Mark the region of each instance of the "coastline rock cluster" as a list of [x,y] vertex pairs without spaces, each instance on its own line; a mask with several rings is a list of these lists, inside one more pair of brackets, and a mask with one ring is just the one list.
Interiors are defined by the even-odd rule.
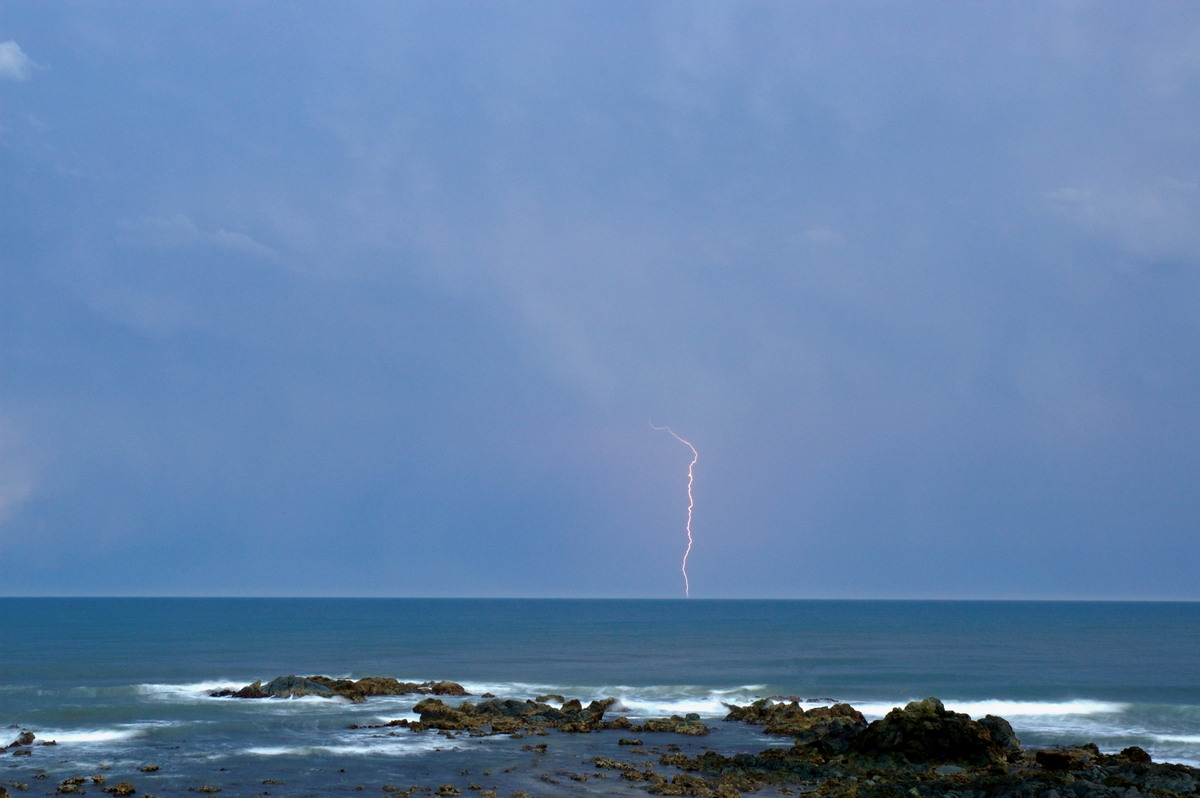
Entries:
[[991,714],[975,722],[966,714],[948,711],[938,698],[928,698],[893,710],[883,718],[868,724],[861,713],[844,703],[804,710],[797,702],[779,703],[763,700],[745,707],[727,705],[730,711],[725,720],[762,725],[765,733],[792,736],[794,744],[788,756],[811,762],[825,762],[840,756],[849,756],[883,765],[902,766],[914,763],[931,763],[982,766],[999,764],[1022,752],[1021,745],[1008,722]]
[[11,751],[11,756],[28,756],[32,753],[31,747],[35,745],[44,746],[54,746],[58,743],[54,740],[44,740],[36,741],[36,736],[31,732],[24,730],[19,733],[14,741],[6,746],[0,747],[0,751]]
[[[1099,798],[1141,798],[1145,796],[1196,795],[1200,788],[1200,770],[1181,765],[1153,763],[1145,751],[1134,746],[1112,755],[1102,754],[1094,744],[1026,751],[1005,719],[990,715],[976,721],[964,714],[946,710],[940,699],[928,698],[896,709],[868,725],[862,715],[845,703],[805,710],[796,703],[757,702],[747,707],[730,706],[726,719],[762,725],[767,733],[793,736],[793,746],[728,757],[711,750],[693,758],[674,753],[662,756],[659,763],[704,776],[655,780],[648,790],[656,794],[710,796],[758,789],[771,784],[799,785],[800,792],[833,797],[877,798],[911,796],[1015,798],[1064,798],[1092,796]],[[596,767],[614,767],[608,761]]]
[[[753,753],[725,753],[697,742],[684,747],[682,739],[654,746],[636,738],[603,736],[586,746],[593,755],[591,774],[562,769],[563,759],[546,753],[553,744],[552,731],[564,733],[621,732],[705,735],[711,730],[694,714],[634,722],[623,716],[606,717],[622,707],[614,697],[587,702],[552,694],[525,700],[484,696],[452,706],[441,697],[470,695],[459,683],[445,681],[413,683],[378,676],[355,680],[288,676],[210,695],[252,699],[307,696],[363,701],[372,696],[422,695],[413,708],[419,720],[397,719],[382,725],[350,728],[428,730],[449,736],[540,735],[550,740],[519,746],[536,755],[516,786],[527,786],[531,780],[553,785],[613,778],[628,782],[622,789],[587,788],[591,794],[639,789],[655,795],[737,798],[746,794],[809,795],[824,798],[1171,798],[1200,795],[1200,768],[1154,762],[1142,748],[1129,747],[1116,754],[1103,754],[1094,743],[1027,750],[1004,718],[989,715],[978,719],[948,710],[937,697],[912,702],[870,722],[855,707],[839,702],[807,709],[791,698],[764,699],[745,706],[728,705],[724,722],[755,725],[766,734],[789,738],[791,743]],[[99,774],[64,778],[53,794],[82,794],[97,787],[107,795],[136,795],[139,791],[129,782]],[[464,788],[483,798],[498,798],[497,787],[463,779],[459,784],[380,788],[385,795],[462,796]],[[2,751],[26,757],[33,746],[56,744],[23,730]],[[7,787],[26,791],[29,785],[10,780],[0,786],[0,798],[8,795]],[[220,793],[221,786],[188,787],[196,793]],[[143,775],[159,772],[157,763],[138,767]],[[518,789],[510,798],[531,798],[529,793]],[[281,783],[267,778],[264,786]]]
[[329,698],[340,697],[358,703],[372,696],[390,696],[416,694],[465,696],[470,695],[460,684],[449,681],[429,681],[421,683],[402,682],[390,677],[366,677],[358,680],[338,679],[320,675],[308,677],[291,675],[278,677],[265,684],[260,679],[238,690],[225,689],[211,692],[211,697],[229,697],[245,699],[290,698],[313,696]]
[[[665,732],[698,736],[707,734],[709,730],[696,714],[648,720],[636,725],[623,716],[610,720],[604,720],[605,712],[618,701],[614,698],[595,700],[584,706],[579,699],[566,700],[561,696],[543,696],[535,700],[526,700],[491,698],[475,704],[463,702],[454,708],[435,698],[428,698],[418,703],[412,710],[420,715],[419,721],[397,720],[387,725],[405,727],[414,730],[465,731],[474,735],[527,733],[541,731],[550,728],[569,733],[584,733],[612,729],[634,732]],[[548,701],[557,700],[562,706],[556,707]]]

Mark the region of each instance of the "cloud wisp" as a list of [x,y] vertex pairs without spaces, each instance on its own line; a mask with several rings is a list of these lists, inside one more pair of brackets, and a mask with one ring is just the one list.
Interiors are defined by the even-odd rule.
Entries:
[[0,80],[25,81],[31,77],[38,65],[26,55],[18,43],[12,40],[0,42]]

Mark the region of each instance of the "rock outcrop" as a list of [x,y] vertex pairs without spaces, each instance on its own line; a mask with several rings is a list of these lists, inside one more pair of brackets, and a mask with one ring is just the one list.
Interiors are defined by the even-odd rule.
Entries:
[[412,710],[420,716],[418,721],[396,720],[386,725],[406,727],[416,731],[432,729],[444,732],[468,732],[475,735],[528,733],[551,729],[571,733],[584,733],[613,729],[632,732],[659,732],[692,735],[706,735],[709,730],[696,714],[650,719],[636,725],[623,715],[612,720],[605,720],[605,714],[616,702],[615,698],[595,699],[585,706],[579,699],[564,700],[558,707],[540,698],[562,698],[558,696],[542,696],[535,700],[491,698],[475,704],[463,702],[457,706],[451,706],[436,698],[428,698],[418,703]]
[[23,747],[32,745],[36,739],[34,733],[27,731],[22,731],[12,743],[5,747],[6,749]]
[[432,729],[447,731],[467,731],[477,733],[512,733],[550,728],[571,732],[588,732],[602,727],[604,713],[616,701],[612,698],[590,702],[585,708],[578,699],[564,701],[560,707],[541,701],[493,698],[474,704],[465,701],[453,708],[436,698],[428,698],[418,703],[412,710],[420,715],[420,720],[408,725],[415,730]]
[[[919,764],[944,764],[985,766],[1005,763],[1009,757],[1020,753],[1020,745],[1007,721],[990,715],[983,723],[972,720],[969,715],[947,711],[938,698],[927,698],[892,710],[885,717],[870,724],[853,738],[851,746],[859,757],[896,765]],[[993,727],[1003,740],[999,741],[993,737]]]
[[803,755],[815,761],[822,761],[849,750],[851,743],[868,725],[864,716],[848,704],[838,703],[825,707],[817,707],[806,711],[795,701],[783,703],[764,699],[745,707],[727,705],[730,711],[725,720],[762,725],[767,734],[792,736],[798,755]]
[[219,690],[209,694],[214,697],[228,697],[248,699],[279,698],[294,698],[308,696],[317,696],[326,698],[341,697],[356,703],[372,696],[387,696],[415,694],[464,696],[469,694],[460,684],[449,681],[431,681],[420,683],[402,682],[390,677],[367,677],[357,680],[339,679],[323,676],[304,677],[291,675],[278,677],[265,684],[259,680],[238,690]]
[[[793,735],[794,746],[728,757],[711,750],[695,757],[668,753],[659,762],[696,775],[687,779],[669,780],[646,771],[638,780],[653,781],[651,792],[662,794],[715,795],[731,784],[744,793],[773,785],[798,785],[799,791],[834,798],[897,798],[908,795],[929,798],[984,796],[991,798],[1131,798],[1200,795],[1200,770],[1178,764],[1155,764],[1143,749],[1129,746],[1118,754],[1105,755],[1093,744],[1026,751],[1005,719],[989,715],[977,721],[964,714],[947,711],[940,700],[931,698],[909,704],[867,725],[859,712],[844,704],[805,710],[795,702],[761,701],[746,707],[731,706],[727,720],[759,724],[771,733]],[[633,766],[604,759],[595,766],[623,771]]]

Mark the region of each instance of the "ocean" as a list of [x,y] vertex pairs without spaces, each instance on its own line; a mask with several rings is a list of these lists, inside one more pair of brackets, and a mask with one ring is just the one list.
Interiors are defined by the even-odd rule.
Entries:
[[714,730],[705,738],[653,734],[646,747],[678,745],[684,750],[754,751],[791,743],[746,725],[722,723],[726,703],[744,704],[763,696],[793,696],[811,704],[847,701],[873,719],[911,700],[936,695],[955,711],[1005,716],[1025,746],[1095,742],[1107,753],[1138,744],[1158,760],[1200,766],[1200,603],[831,601],[314,599],[46,599],[0,598],[0,732],[14,739],[24,730],[55,746],[29,746],[30,755],[0,755],[0,783],[16,795],[24,784],[34,794],[52,793],[61,780],[78,775],[133,782],[139,794],[184,795],[210,785],[228,795],[349,795],[447,783],[462,791],[492,789],[501,795],[646,794],[634,783],[592,778],[591,756],[632,755],[613,732],[548,735],[544,753],[528,740],[363,728],[407,717],[421,696],[376,697],[359,704],[314,697],[254,701],[211,697],[210,692],[288,674],[457,681],[473,693],[525,699],[551,693],[588,700],[613,696],[620,702],[606,717],[623,714],[634,720],[695,712]]

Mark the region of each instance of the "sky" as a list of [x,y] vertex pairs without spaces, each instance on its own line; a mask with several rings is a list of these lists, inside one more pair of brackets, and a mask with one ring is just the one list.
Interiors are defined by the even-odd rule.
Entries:
[[1200,7],[1196,2],[718,2],[646,0],[482,2],[5,2],[0,9],[0,595],[422,596],[683,598],[690,451],[660,425],[695,445],[691,598],[1200,599]]

